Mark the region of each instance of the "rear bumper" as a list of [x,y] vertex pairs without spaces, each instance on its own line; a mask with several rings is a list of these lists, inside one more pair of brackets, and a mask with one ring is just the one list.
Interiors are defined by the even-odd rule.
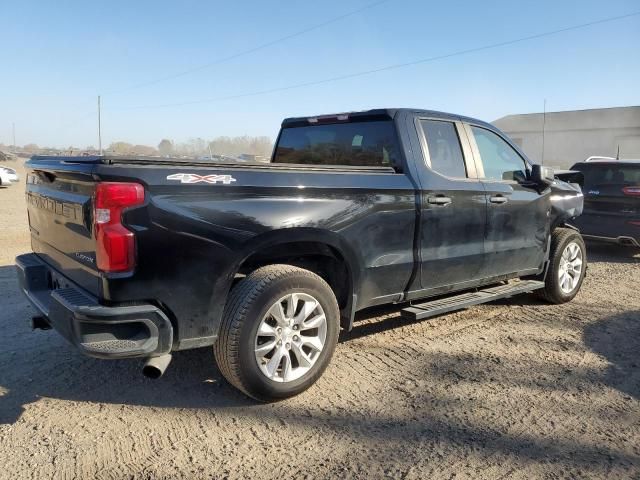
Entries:
[[615,243],[620,245],[640,248],[640,242],[634,238],[629,236],[608,237],[593,235],[582,234],[583,238],[590,240],[605,242],[610,243]]
[[16,262],[20,287],[30,301],[56,331],[87,355],[100,358],[121,358],[157,356],[172,351],[173,331],[171,323],[165,314],[157,307],[149,304],[129,306],[101,306],[97,299],[80,288],[51,268],[35,254],[26,254],[17,257]]
[[635,216],[631,217],[610,215],[598,215],[587,213],[575,219],[573,223],[579,228],[583,237],[588,239],[616,243],[623,245],[640,247],[640,226],[631,224],[630,221],[640,222],[640,218]]

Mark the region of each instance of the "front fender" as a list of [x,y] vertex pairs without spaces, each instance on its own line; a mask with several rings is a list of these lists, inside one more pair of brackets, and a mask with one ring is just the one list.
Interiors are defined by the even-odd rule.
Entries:
[[578,184],[564,182],[557,179],[551,187],[552,190],[550,199],[551,203],[551,225],[552,229],[567,223],[572,219],[582,214],[583,211],[584,199],[582,191]]

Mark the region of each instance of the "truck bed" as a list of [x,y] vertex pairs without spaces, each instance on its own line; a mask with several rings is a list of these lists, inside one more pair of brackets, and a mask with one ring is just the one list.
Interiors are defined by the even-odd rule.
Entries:
[[80,156],[54,156],[39,155],[31,157],[32,161],[59,161],[71,164],[133,165],[180,166],[223,168],[236,168],[266,170],[289,170],[347,172],[365,172],[394,173],[394,168],[381,166],[359,166],[327,165],[289,164],[277,163],[230,161],[221,162],[215,161],[200,160],[193,158],[171,157],[130,156],[124,155]]

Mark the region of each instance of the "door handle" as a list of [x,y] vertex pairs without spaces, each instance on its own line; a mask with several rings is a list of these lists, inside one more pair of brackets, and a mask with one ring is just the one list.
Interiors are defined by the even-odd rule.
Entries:
[[491,196],[490,198],[490,202],[496,204],[502,204],[507,202],[508,200],[508,198],[501,195],[497,195],[495,196]]
[[452,203],[452,199],[450,197],[442,196],[431,196],[433,197],[428,197],[428,200],[427,200],[429,204],[440,205],[446,205]]

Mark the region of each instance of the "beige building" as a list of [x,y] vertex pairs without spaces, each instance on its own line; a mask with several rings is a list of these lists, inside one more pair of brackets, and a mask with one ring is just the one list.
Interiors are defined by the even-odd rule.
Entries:
[[[640,158],[640,106],[623,107],[556,112],[547,112],[544,119],[542,113],[511,115],[498,119],[492,123],[510,136],[525,152],[532,161],[551,166],[566,168],[577,162],[592,156],[608,156],[615,157],[619,148],[620,158]],[[543,122],[544,124],[544,156],[543,153]]]

